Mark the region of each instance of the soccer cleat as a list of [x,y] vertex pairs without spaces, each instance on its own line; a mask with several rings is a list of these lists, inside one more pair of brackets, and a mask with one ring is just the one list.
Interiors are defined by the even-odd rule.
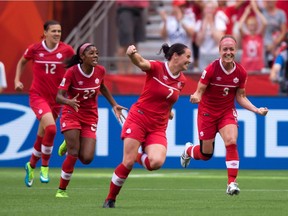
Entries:
[[190,163],[191,157],[187,154],[187,150],[190,146],[194,146],[193,145],[191,142],[187,142],[185,145],[184,151],[183,152],[180,158],[180,162],[182,167],[185,168],[187,168]]
[[103,205],[103,208],[115,208],[115,200],[109,199],[107,201],[106,199]]
[[26,174],[25,179],[25,183],[27,187],[31,187],[33,183],[34,179],[34,167],[33,169],[30,165],[30,162],[27,162],[25,166]]
[[234,195],[238,195],[240,192],[240,190],[238,186],[238,183],[234,182],[231,182],[227,187],[226,193],[229,195],[233,196]]
[[56,193],[55,197],[60,198],[68,198],[69,197],[66,191],[67,190],[58,189]]
[[67,153],[67,147],[65,139],[59,147],[58,150],[58,155],[61,156],[65,155],[66,151]]
[[47,167],[41,166],[40,177],[40,181],[43,183],[48,183],[50,179],[49,180],[48,170],[49,172],[49,167]]

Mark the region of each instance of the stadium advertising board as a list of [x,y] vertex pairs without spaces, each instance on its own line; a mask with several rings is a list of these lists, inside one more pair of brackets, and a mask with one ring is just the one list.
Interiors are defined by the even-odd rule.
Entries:
[[[284,97],[248,97],[257,106],[266,106],[270,109],[267,117],[259,116],[238,106],[239,133],[238,145],[241,169],[287,169],[288,167],[288,98]],[[25,163],[29,160],[37,131],[38,123],[32,110],[30,109],[27,95],[0,95],[0,167],[23,167]],[[197,105],[189,103],[189,96],[182,96],[175,105],[173,110],[175,114],[174,119],[170,121],[167,131],[168,145],[168,149],[167,158],[163,168],[181,168],[179,155],[180,156],[187,141],[198,143],[197,130]],[[121,126],[116,120],[110,106],[104,97],[99,96],[99,120],[97,132],[97,143],[94,161],[88,167],[107,168],[114,168],[122,159],[123,144],[120,138]],[[225,148],[221,139],[217,134],[214,155],[210,161],[192,161],[188,169],[199,169],[203,168],[207,169],[225,169]],[[60,167],[65,157],[59,157],[57,154],[58,147],[63,139],[63,135],[59,132],[59,120],[57,121],[58,131],[55,139],[55,143],[50,165],[52,167]],[[118,103],[129,108],[137,99],[137,96],[115,96]],[[85,166],[78,162],[76,166],[80,167]]]

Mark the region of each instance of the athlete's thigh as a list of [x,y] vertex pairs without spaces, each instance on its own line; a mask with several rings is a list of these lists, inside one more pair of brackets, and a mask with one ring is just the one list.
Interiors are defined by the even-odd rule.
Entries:
[[79,156],[80,158],[89,159],[93,159],[95,154],[96,140],[96,139],[89,137],[81,137],[80,140],[80,147]]
[[78,155],[80,147],[80,130],[78,129],[68,129],[70,130],[66,130],[63,132],[67,147],[67,150],[69,154],[74,155]]
[[145,153],[147,154],[150,161],[154,161],[154,163],[158,163],[162,166],[166,159],[167,151],[167,149],[164,145],[160,144],[151,144],[145,147]]

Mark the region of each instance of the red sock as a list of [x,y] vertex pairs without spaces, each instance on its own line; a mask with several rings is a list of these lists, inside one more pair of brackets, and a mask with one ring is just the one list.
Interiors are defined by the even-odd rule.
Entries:
[[41,148],[42,140],[43,138],[37,135],[37,137],[33,147],[34,147],[32,154],[30,158],[30,166],[33,168],[35,168],[37,163],[41,157]]
[[117,166],[113,174],[110,184],[110,189],[107,197],[106,200],[110,199],[112,200],[116,200],[116,197],[119,193],[123,185],[131,170],[127,169],[121,162],[121,164]]
[[190,148],[192,149],[190,150],[189,151],[190,147],[189,147],[187,151],[188,153],[191,152],[191,154],[187,154],[196,160],[205,160],[205,161],[210,159],[210,157],[205,156],[201,153],[200,149],[200,145],[196,145]]
[[62,165],[61,177],[60,180],[59,189],[66,190],[67,187],[70,181],[72,174],[74,170],[74,167],[78,158],[74,156],[68,154],[65,159]]
[[56,134],[56,126],[54,125],[50,125],[45,128],[45,133],[42,142],[41,150],[42,154],[42,166],[47,166],[49,165],[49,161],[52,153],[53,147],[54,138]]
[[236,144],[231,144],[227,146],[226,147],[226,163],[228,178],[228,184],[232,183],[230,182],[235,182],[238,174],[239,166],[239,157],[238,153],[237,146]]
[[144,152],[141,156],[141,161],[143,165],[147,170],[152,171],[153,169],[151,167],[149,159],[147,154],[145,153]]
[[143,165],[141,160],[142,154],[143,153],[138,153],[136,158],[136,162],[140,164],[141,165]]

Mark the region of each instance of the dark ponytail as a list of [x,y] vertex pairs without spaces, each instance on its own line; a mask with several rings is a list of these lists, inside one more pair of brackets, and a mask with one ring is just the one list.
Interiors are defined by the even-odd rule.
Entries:
[[158,53],[159,55],[163,51],[165,59],[168,59],[166,60],[170,61],[174,53],[177,53],[177,55],[183,55],[181,54],[185,53],[185,49],[189,48],[185,45],[181,43],[176,43],[170,46],[166,43],[164,43],[161,48],[159,52]]

